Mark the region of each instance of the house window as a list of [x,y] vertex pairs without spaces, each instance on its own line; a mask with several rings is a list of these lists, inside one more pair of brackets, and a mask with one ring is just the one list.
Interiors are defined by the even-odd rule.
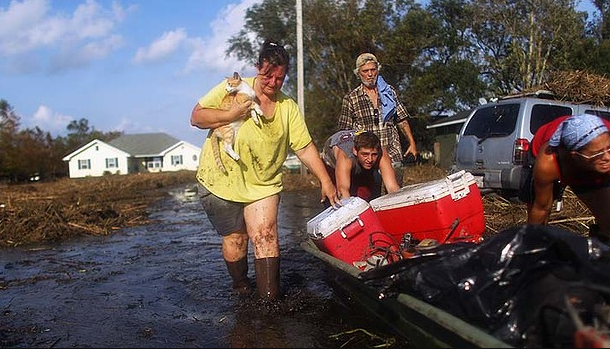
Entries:
[[145,166],[149,169],[157,169],[162,167],[162,162],[160,158],[152,158],[154,159],[149,159],[147,162],[147,166]]
[[78,169],[80,170],[87,169],[91,169],[91,166],[90,159],[80,159],[82,160],[78,160]]
[[106,163],[106,168],[117,168],[118,166],[118,158],[107,158],[105,159]]
[[181,165],[183,164],[183,159],[182,155],[172,155],[171,158],[171,162],[172,166]]

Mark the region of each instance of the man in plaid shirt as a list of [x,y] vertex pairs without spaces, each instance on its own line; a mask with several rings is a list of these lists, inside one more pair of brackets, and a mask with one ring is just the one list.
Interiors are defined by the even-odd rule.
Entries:
[[[376,57],[370,53],[363,53],[357,58],[354,74],[360,78],[362,83],[343,97],[341,112],[337,124],[337,130],[351,129],[369,131],[374,133],[380,138],[382,146],[386,149],[391,159],[399,185],[403,186],[403,172],[402,165],[403,155],[406,156],[410,153],[417,157],[417,149],[408,120],[409,116],[404,106],[398,99],[394,87],[386,83],[384,79],[379,74],[381,67]],[[410,145],[403,154],[398,133],[398,128],[406,137]]]

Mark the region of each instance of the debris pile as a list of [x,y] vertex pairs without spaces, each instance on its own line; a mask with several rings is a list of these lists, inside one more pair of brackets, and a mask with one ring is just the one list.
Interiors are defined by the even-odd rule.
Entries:
[[[0,185],[0,247],[12,247],[49,241],[63,241],[73,237],[93,235],[108,235],[121,228],[153,223],[148,219],[149,207],[168,194],[170,189],[180,186],[192,186],[196,184],[195,174],[191,171],[126,175],[118,175],[73,179],[65,178],[52,182],[15,185]],[[496,195],[485,195],[483,199],[486,227],[485,238],[511,226],[525,224],[527,216],[525,205],[513,202]],[[580,234],[588,234],[588,227],[594,220],[587,208],[566,188],[562,211],[551,213],[550,224],[557,225]],[[407,167],[405,171],[403,185],[418,183],[439,179],[446,176],[445,170],[429,165]],[[284,190],[310,190],[319,188],[319,181],[311,174],[300,174],[284,173]],[[312,195],[320,196],[319,191],[313,191]]]
[[535,86],[523,92],[526,94],[546,91],[552,95],[554,99],[582,104],[588,104],[605,107],[610,107],[610,80],[606,77],[580,70],[574,70],[572,71],[555,71],[550,74],[543,86]]
[[[527,208],[525,204],[515,202],[494,194],[488,194],[483,197],[486,230],[484,236],[486,238],[491,236],[514,225],[519,225],[526,224],[527,220]],[[564,192],[561,210],[557,211],[554,207],[549,218],[549,225],[557,226],[571,231],[581,235],[588,235],[590,225],[594,223],[594,218],[587,207],[579,200],[568,186]]]
[[195,175],[191,170],[172,173],[155,173],[79,178],[65,178],[52,182],[43,182],[15,185],[3,185],[0,189],[0,248],[47,241],[60,241],[73,237],[89,235],[107,235],[123,227],[140,225],[149,223],[147,210],[152,203],[168,194],[168,190],[161,190],[188,183],[195,183]]
[[583,71],[578,70],[574,71],[559,71],[553,72],[545,86],[550,91],[559,99],[600,106],[610,106],[610,80],[604,76],[594,74]]

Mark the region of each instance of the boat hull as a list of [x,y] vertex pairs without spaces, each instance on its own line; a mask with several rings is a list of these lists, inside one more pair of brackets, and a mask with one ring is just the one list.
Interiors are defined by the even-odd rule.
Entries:
[[338,284],[372,315],[384,322],[398,333],[409,340],[416,347],[469,347],[492,348],[508,348],[512,347],[479,328],[471,325],[464,321],[438,308],[407,294],[401,293],[395,298],[386,298],[380,299],[377,291],[360,280],[358,276],[362,271],[356,267],[342,261],[320,250],[311,240],[300,243],[302,248],[326,264],[335,275]]

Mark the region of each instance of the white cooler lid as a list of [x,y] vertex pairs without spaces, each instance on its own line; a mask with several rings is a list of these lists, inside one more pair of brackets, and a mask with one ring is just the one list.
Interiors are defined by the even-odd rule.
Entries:
[[352,197],[339,200],[343,206],[337,208],[329,207],[311,219],[307,223],[307,231],[310,237],[315,238],[323,238],[348,225],[356,219],[363,212],[370,208],[370,206],[368,202],[359,197]]
[[440,199],[450,194],[453,200],[458,200],[466,196],[470,193],[470,185],[475,184],[474,176],[470,173],[463,170],[447,176],[446,178],[405,186],[396,192],[384,195],[370,201],[370,205],[374,211],[384,210],[435,201]]

